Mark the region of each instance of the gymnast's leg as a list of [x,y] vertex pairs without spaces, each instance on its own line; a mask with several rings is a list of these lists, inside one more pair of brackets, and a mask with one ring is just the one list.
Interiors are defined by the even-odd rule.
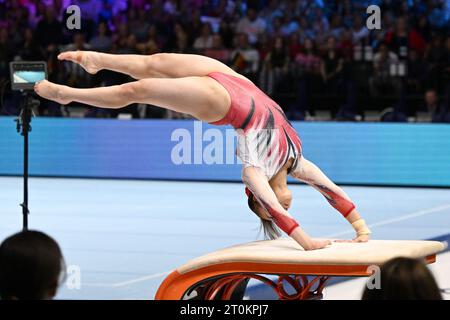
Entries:
[[[298,166],[292,174],[294,177],[310,185],[320,192],[334,208],[340,212],[355,228],[358,234],[357,238],[355,240],[359,242],[364,242],[368,240],[370,232],[366,226],[361,224],[363,221],[355,206],[348,195],[338,186],[329,179],[316,165],[305,158],[301,157]],[[354,226],[355,222],[357,227]]]
[[98,107],[114,109],[123,107],[133,103],[140,103],[158,106],[175,111],[189,114],[198,119],[207,122],[213,122],[222,119],[227,113],[231,103],[231,99],[226,89],[213,79],[209,77],[187,77],[183,78],[170,79],[162,78],[150,78],[115,86],[86,89],[77,89],[62,85],[54,84],[48,81],[41,81],[34,87],[37,94],[44,98],[55,101],[61,104],[67,104],[74,101]]
[[103,69],[105,69],[127,74],[136,79],[153,78],[178,78],[194,76],[205,76],[212,72],[221,72],[239,77],[243,77],[224,64],[214,59],[200,55],[190,54],[161,53],[150,55],[120,55],[108,54],[91,51],[69,51],[60,54],[57,59],[69,61],[80,64],[87,72],[94,74]]

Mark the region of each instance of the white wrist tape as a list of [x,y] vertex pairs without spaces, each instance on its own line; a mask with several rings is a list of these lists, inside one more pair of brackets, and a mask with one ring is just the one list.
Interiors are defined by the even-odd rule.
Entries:
[[364,220],[363,219],[359,219],[352,223],[352,226],[355,230],[358,236],[365,235],[370,235],[371,233],[370,229],[367,226]]

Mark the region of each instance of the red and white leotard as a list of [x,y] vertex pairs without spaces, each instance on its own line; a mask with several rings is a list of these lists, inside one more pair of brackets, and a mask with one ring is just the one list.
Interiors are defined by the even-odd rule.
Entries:
[[282,109],[271,99],[250,81],[219,72],[209,73],[209,76],[219,82],[228,92],[231,98],[231,107],[224,118],[211,124],[218,125],[232,125],[238,132],[237,154],[245,166],[252,166],[260,168],[269,180],[284,166],[289,159],[295,159],[291,169],[295,168],[301,155],[302,147],[300,138],[288,120]]
[[[253,166],[261,169],[269,181],[291,158],[295,160],[288,172],[295,174],[300,169],[299,165],[302,152],[302,146],[300,138],[280,107],[250,81],[219,72],[215,72],[208,75],[219,82],[228,92],[231,98],[231,106],[225,117],[219,121],[211,123],[217,125],[223,125],[230,124],[237,130],[238,136],[237,156],[242,160],[244,167]],[[351,201],[325,186],[312,182],[313,186],[317,187],[330,204],[346,217],[355,207]],[[278,226],[289,235],[298,227],[298,223],[291,217],[271,207],[265,201],[264,196],[259,195],[258,199],[265,207]],[[251,193],[250,189],[245,190]]]

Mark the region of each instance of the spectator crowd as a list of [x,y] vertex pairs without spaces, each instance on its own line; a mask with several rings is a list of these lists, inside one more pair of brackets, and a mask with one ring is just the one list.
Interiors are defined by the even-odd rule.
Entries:
[[[0,114],[15,114],[18,96],[8,90],[9,62],[15,60],[46,60],[51,81],[77,87],[107,86],[132,81],[127,76],[107,71],[91,76],[75,64],[61,63],[56,58],[59,52],[70,50],[92,50],[117,54],[152,54],[161,52],[194,53],[205,55],[221,61],[246,76],[277,101],[292,120],[315,119],[318,111],[325,111],[331,119],[352,121],[363,119],[369,110],[382,112],[381,121],[410,121],[420,112],[428,112],[433,122],[450,122],[449,100],[450,92],[450,2],[442,0],[419,1],[415,0],[333,0],[96,0],[0,0],[0,87],[3,104]],[[121,113],[130,113],[134,118],[147,117],[184,117],[179,114],[158,109],[129,106],[125,110],[107,111],[86,107],[85,117],[114,117]],[[369,5],[378,5],[381,13],[381,29],[370,30],[365,23],[369,15],[365,12]],[[71,14],[65,9],[73,4],[81,8],[81,30],[70,30],[65,23]],[[40,115],[61,116],[68,113],[52,102],[42,101],[39,111]]]

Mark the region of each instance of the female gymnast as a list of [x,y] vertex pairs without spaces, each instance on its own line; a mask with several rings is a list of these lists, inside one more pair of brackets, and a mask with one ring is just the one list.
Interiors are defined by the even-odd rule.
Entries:
[[105,69],[127,74],[138,81],[115,86],[86,89],[78,89],[45,81],[39,82],[35,87],[35,92],[42,97],[65,105],[74,101],[102,108],[116,109],[135,103],[149,104],[188,114],[202,121],[217,125],[231,124],[238,132],[237,154],[243,163],[242,179],[246,187],[249,208],[261,219],[265,237],[273,239],[280,236],[279,228],[294,239],[306,250],[320,249],[330,245],[331,241],[311,238],[288,213],[292,199],[291,191],[287,187],[287,175],[291,176],[310,185],[320,192],[332,206],[344,216],[356,231],[356,237],[351,242],[365,242],[369,240],[370,231],[347,194],[335,184],[315,165],[303,157],[301,141],[280,107],[248,79],[220,62],[210,58],[198,55],[162,53],[147,56],[133,55],[114,55],[88,51],[73,51],[60,54],[59,60],[71,61],[80,64],[88,73],[95,74],[100,70]]

